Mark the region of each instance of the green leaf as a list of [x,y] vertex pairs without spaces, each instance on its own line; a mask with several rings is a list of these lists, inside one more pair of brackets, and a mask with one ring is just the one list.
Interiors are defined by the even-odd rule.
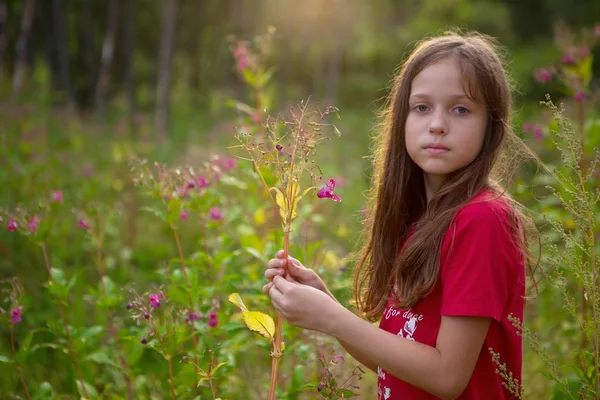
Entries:
[[12,363],[15,362],[11,359],[9,357],[0,355],[0,363]]
[[168,298],[176,303],[183,305],[190,305],[190,297],[188,292],[185,286],[177,284],[172,284],[168,286],[167,293]]
[[[79,393],[82,398],[86,398],[86,400],[90,400],[95,398],[99,398],[99,396],[95,388],[87,382],[83,381],[83,385],[82,387],[81,381],[77,379],[76,381],[77,387]],[[90,398],[88,398],[85,394],[86,391]],[[83,389],[85,386],[85,392]]]
[[97,363],[97,364],[108,365],[112,366],[118,369],[121,369],[121,366],[109,358],[106,353],[102,352],[98,352],[90,354],[88,356],[84,358],[84,361],[91,361]]
[[225,365],[229,362],[221,362],[211,370],[211,372],[210,373],[213,377],[218,370],[220,368],[224,365]]
[[156,216],[160,219],[165,222],[167,222],[167,219],[165,214],[163,210],[157,210],[153,208],[149,207],[142,207],[141,210],[144,211],[148,212],[155,215]]

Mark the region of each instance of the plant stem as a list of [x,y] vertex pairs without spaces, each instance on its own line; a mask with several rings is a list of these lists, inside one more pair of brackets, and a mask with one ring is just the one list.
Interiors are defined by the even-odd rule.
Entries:
[[[281,349],[281,335],[283,323],[283,319],[280,315],[277,322],[274,345],[273,347],[272,362],[271,376],[269,393],[268,400],[275,400],[275,388],[276,388],[279,364],[282,354]],[[288,258],[289,248],[289,223],[288,223],[285,230],[284,235],[284,258]]]
[[[76,356],[73,349],[71,334],[69,328],[65,310],[63,305],[58,301],[59,310],[67,338],[67,342],[68,350],[83,392],[86,398],[90,398],[85,386],[80,368],[76,360]],[[51,267],[49,262],[49,258],[47,252],[46,243],[41,243],[46,267],[50,276],[50,280],[54,281],[51,271]]]
[[168,359],[169,375],[169,379],[171,395],[172,399],[175,400],[176,398],[176,396],[174,386],[174,381],[173,374],[171,357],[169,355]]
[[[21,367],[17,364],[15,359],[15,366],[17,371],[18,371],[23,388],[26,395],[27,399],[31,400],[31,397],[26,384]],[[13,355],[16,359],[16,348],[14,340],[14,336],[13,327],[11,324],[10,329],[10,336],[11,344]]]
[[[108,331],[114,341],[115,345],[123,371],[123,379],[124,377],[127,393],[127,398],[130,400],[134,399],[133,391],[130,374],[130,369],[121,347],[118,341],[117,329],[113,322],[111,310],[105,310],[105,316]],[[97,245],[97,260],[99,273],[103,294],[106,299],[107,293],[106,286],[104,281],[105,273],[102,250],[102,241],[100,237],[99,231],[96,239]]]
[[[178,252],[183,273],[189,288],[188,297],[191,307],[195,306],[194,305],[194,300],[191,293],[193,289],[191,282],[188,277],[185,264],[185,260],[180,242],[179,236],[175,227],[171,227],[174,235],[177,246]],[[198,366],[198,361],[196,352],[197,350],[197,340],[195,335],[192,335],[193,352],[193,356],[195,368],[196,376],[200,373]]]

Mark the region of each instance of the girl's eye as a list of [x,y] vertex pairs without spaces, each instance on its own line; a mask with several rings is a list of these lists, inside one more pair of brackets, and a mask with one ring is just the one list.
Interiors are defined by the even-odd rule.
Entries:
[[419,112],[423,112],[427,111],[427,106],[425,105],[418,105],[414,108]]
[[456,113],[463,115],[461,114],[466,114],[470,111],[467,108],[460,106],[455,109],[458,112]]

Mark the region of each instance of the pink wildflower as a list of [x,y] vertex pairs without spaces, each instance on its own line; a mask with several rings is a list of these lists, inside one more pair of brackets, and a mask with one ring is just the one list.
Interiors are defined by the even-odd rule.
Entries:
[[573,96],[574,100],[578,102],[582,102],[585,100],[586,96],[585,92],[582,90],[580,90]]
[[200,189],[208,187],[210,184],[208,180],[205,177],[201,176],[196,179],[198,186]]
[[212,207],[209,212],[209,213],[211,220],[221,220],[225,217],[217,207]]
[[153,308],[156,308],[160,307],[160,296],[157,294],[150,294],[149,296],[149,300]]
[[536,72],[535,77],[536,81],[542,83],[550,82],[552,79],[552,73],[549,69],[545,68],[541,68],[543,69],[540,69]]
[[11,232],[13,232],[17,230],[18,225],[15,219],[9,219],[8,225],[7,226],[7,230]]
[[18,308],[11,310],[11,316],[10,320],[12,324],[17,324],[21,322],[22,320],[22,307],[18,307]]
[[187,323],[189,323],[197,320],[200,318],[200,314],[196,312],[189,312],[188,317],[186,317],[184,321]]
[[252,113],[251,118],[254,123],[260,123],[262,119],[260,112],[256,111]]
[[213,311],[209,313],[208,325],[213,328],[217,327],[219,323],[217,313]]
[[581,58],[585,58],[590,55],[590,51],[589,47],[582,47],[578,49],[578,54]]
[[342,200],[338,195],[334,194],[335,183],[335,179],[330,179],[329,183],[328,183],[319,190],[317,194],[318,198],[329,198],[334,201],[339,202],[343,201]]
[[233,158],[227,158],[225,161],[225,169],[228,171],[232,170],[237,165],[237,161]]
[[83,229],[86,229],[86,231],[89,227],[88,223],[82,219],[81,218],[78,222],[78,226]]
[[535,140],[540,141],[544,140],[543,139],[543,131],[541,127],[537,125],[536,124],[533,128],[533,133]]
[[575,60],[571,52],[566,52],[561,59],[561,62],[565,64],[574,64],[575,62]]
[[237,68],[239,72],[241,72],[247,68],[249,64],[247,57],[241,57],[240,59],[239,57]]
[[235,48],[233,52],[233,56],[237,59],[241,57],[246,55],[247,50],[246,49],[243,45],[239,45],[239,46]]
[[53,196],[52,194],[52,199],[57,202],[60,203],[64,202],[63,201],[63,196],[62,191],[54,191]]
[[35,216],[34,216],[29,219],[28,224],[29,230],[32,232],[36,232],[38,228],[40,220]]
[[532,127],[530,122],[525,122],[522,127],[522,131],[525,133],[528,133],[532,131]]
[[180,218],[183,220],[187,220],[188,218],[188,214],[185,212],[181,212],[180,214]]
[[595,25],[594,30],[594,37],[598,39],[600,39],[600,24],[596,24],[598,25]]

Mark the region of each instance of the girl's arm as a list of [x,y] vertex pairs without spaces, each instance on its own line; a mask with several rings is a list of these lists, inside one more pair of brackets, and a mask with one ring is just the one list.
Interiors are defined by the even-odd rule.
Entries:
[[338,338],[337,339],[338,341],[349,354],[360,363],[369,369],[376,373],[377,373],[377,365],[369,359],[367,355],[359,347],[353,346],[346,342]]
[[341,343],[345,342],[350,346],[356,346],[364,356],[396,377],[443,399],[455,399],[464,391],[470,379],[481,350],[490,322],[490,318],[468,317],[442,317],[441,324],[435,348],[399,337],[370,324],[343,307],[339,307],[325,332],[337,338]]
[[355,349],[358,361],[369,360],[368,367],[375,370],[375,366],[379,366],[398,378],[443,399],[455,399],[463,392],[471,377],[485,338],[491,319],[478,317],[442,317],[436,347],[429,346],[394,335],[375,326],[357,316],[322,292],[313,288],[288,281],[276,275],[269,292],[274,308],[291,324],[301,327],[320,331],[333,336],[343,344],[347,344],[351,355]]

